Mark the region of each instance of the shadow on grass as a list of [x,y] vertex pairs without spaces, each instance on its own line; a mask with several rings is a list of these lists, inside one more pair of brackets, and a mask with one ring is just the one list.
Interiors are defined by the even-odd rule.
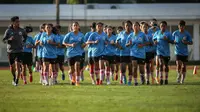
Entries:
[[[162,84],[164,85],[156,84],[152,84],[148,85],[144,84],[145,85],[140,84],[140,81],[138,86],[174,86],[181,85],[179,86],[194,85],[200,85],[200,81],[198,82],[185,82],[184,84],[180,84],[176,82],[169,82],[169,84],[168,85]],[[90,82],[80,82],[80,86],[120,86],[124,87],[129,85],[125,84],[119,84],[119,82],[115,82],[117,81],[113,82],[109,85],[107,85],[104,81],[103,85],[94,85]],[[72,86],[70,82],[60,82],[54,86],[60,86],[58,85],[62,86],[66,85],[67,86]],[[41,85],[43,84],[37,83],[32,83],[35,85]],[[132,82],[132,84],[128,87],[133,86],[134,86],[134,82]]]
[[189,85],[200,85],[200,81],[198,82],[185,82],[184,84],[180,84],[176,82],[171,82],[167,85],[173,85],[171,86],[176,85],[182,85],[180,86]]

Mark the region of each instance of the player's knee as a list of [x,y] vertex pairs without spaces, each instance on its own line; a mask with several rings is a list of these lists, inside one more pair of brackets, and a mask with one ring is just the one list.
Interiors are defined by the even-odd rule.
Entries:
[[160,63],[159,70],[162,71],[163,71],[163,65],[164,64]]
[[183,65],[181,70],[182,72],[186,72],[186,67],[187,66]]
[[133,71],[131,72],[136,73],[137,71],[137,67],[135,65],[133,68]]
[[168,65],[165,65],[165,72],[169,72],[169,68]]
[[129,70],[128,75],[132,75],[133,74],[132,70],[133,69]]
[[144,69],[142,68],[140,68],[140,74],[144,74]]
[[127,72],[126,71],[126,69],[122,68],[121,71],[123,73]]
[[68,72],[68,74],[73,74],[74,73],[74,69],[70,68]]

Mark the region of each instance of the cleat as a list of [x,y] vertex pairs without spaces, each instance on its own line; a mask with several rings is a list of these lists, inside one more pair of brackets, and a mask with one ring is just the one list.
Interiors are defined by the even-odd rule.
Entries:
[[53,82],[51,78],[49,81],[49,85],[53,85]]
[[41,78],[39,82],[41,85],[43,82],[43,80]]
[[80,83],[78,82],[77,81],[75,85],[77,86],[80,86]]
[[14,82],[16,81],[12,81],[12,85],[15,86],[16,86],[18,85]]
[[181,80],[180,82],[181,78],[182,77],[177,77],[177,83],[181,83]]
[[169,84],[168,83],[168,80],[165,80],[165,85]]
[[99,85],[103,85],[103,81],[101,80],[100,79]]
[[163,85],[163,79],[160,80],[160,85]]
[[123,83],[123,81],[121,79],[120,82],[121,86]]
[[123,79],[123,84],[127,84],[127,80],[125,75]]
[[184,84],[184,81],[180,81],[180,84]]
[[110,81],[107,81],[107,85],[110,85],[111,84]]
[[129,86],[131,86],[131,82],[129,80],[128,85]]
[[49,84],[48,83],[44,83],[45,86],[49,86]]
[[75,77],[76,76],[72,76],[71,83],[73,85],[75,85],[76,84]]
[[84,81],[84,75],[81,75],[80,78],[81,81]]
[[100,80],[98,79],[96,79],[96,85],[100,85]]
[[16,79],[15,81],[16,85],[18,84],[19,80],[20,79]]
[[25,85],[28,83],[25,81],[24,84]]
[[75,85],[75,83],[73,82],[71,82],[71,85]]
[[144,85],[145,83],[145,77],[143,76],[141,76],[141,84]]
[[92,81],[92,85],[95,85],[96,84],[94,80]]
[[111,75],[112,81],[114,81],[114,75]]
[[148,85],[150,85],[150,82],[148,81],[145,83]]
[[117,82],[118,78],[118,75],[115,75],[115,79]]
[[160,81],[159,78],[156,77],[155,80],[158,85]]
[[31,83],[33,80],[33,76],[31,75],[29,77]]
[[65,74],[62,74],[62,79],[64,82],[65,78]]
[[138,83],[134,83],[135,86],[138,86]]

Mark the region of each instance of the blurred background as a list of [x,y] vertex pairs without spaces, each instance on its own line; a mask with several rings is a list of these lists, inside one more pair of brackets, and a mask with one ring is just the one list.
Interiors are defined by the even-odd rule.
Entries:
[[[70,25],[73,21],[78,21],[81,27],[81,31],[84,33],[90,30],[89,25],[93,22],[97,22],[101,21],[108,25],[111,25],[115,27],[122,26],[122,22],[126,20],[137,21],[149,21],[154,18],[158,20],[158,23],[163,20],[166,20],[168,23],[168,30],[172,32],[178,29],[177,25],[179,20],[185,20],[187,24],[186,28],[192,36],[194,44],[191,46],[189,46],[189,53],[190,51],[189,60],[191,61],[200,62],[200,4],[200,0],[0,0],[0,35],[1,41],[5,31],[10,23],[10,17],[15,16],[19,16],[21,23],[21,27],[30,25],[34,28],[34,32],[29,35],[34,36],[39,30],[39,25],[43,23],[51,23],[55,24],[58,23],[62,26],[62,30],[63,34],[66,34]],[[6,44],[0,43],[0,62],[7,62]],[[175,61],[174,51],[174,47],[175,46],[171,45],[171,59]]]

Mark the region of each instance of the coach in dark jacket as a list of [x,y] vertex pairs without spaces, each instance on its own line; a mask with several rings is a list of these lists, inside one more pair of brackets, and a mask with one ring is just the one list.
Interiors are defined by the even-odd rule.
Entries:
[[[26,40],[27,36],[26,32],[24,31],[25,30],[19,27],[20,23],[19,18],[18,16],[15,16],[11,18],[11,24],[5,32],[3,40],[3,42],[7,44],[7,50],[8,56],[10,67],[11,72],[13,76],[13,85],[17,86],[20,75],[21,71],[20,70],[20,66],[22,59],[23,44]],[[15,74],[16,72],[15,68],[17,68],[17,78]]]

